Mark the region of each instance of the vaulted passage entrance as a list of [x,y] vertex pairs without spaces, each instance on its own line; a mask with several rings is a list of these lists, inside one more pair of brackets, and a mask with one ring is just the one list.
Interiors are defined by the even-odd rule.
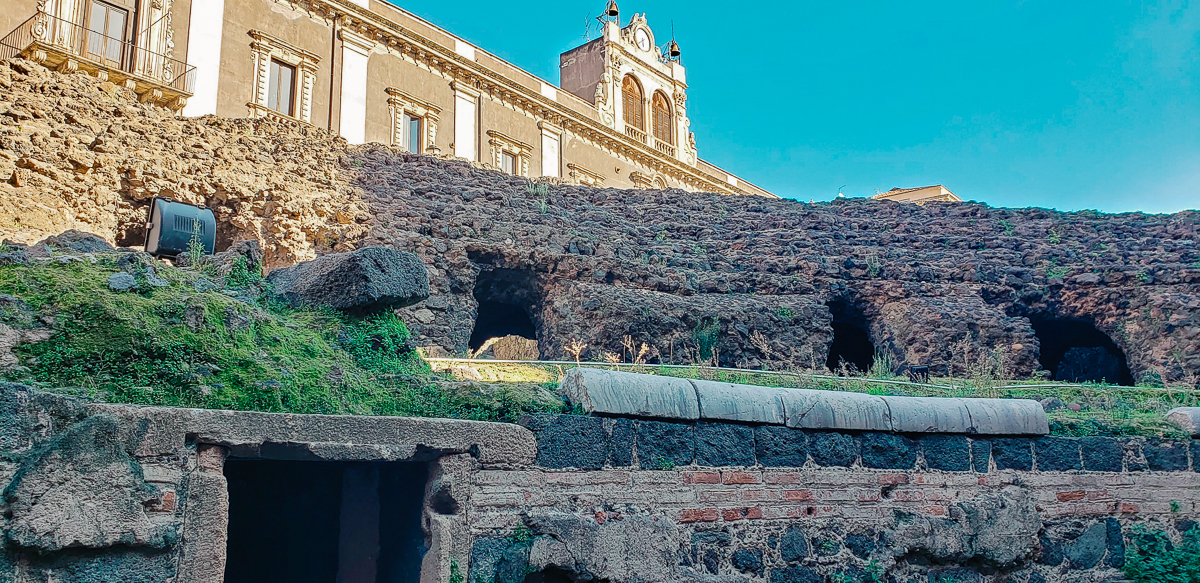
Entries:
[[1132,385],[1133,380],[1124,352],[1105,334],[1088,321],[1044,316],[1032,316],[1030,320],[1041,347],[1039,357],[1042,368],[1050,372],[1054,380],[1073,382],[1105,382],[1113,384]]
[[477,278],[474,293],[478,306],[478,313],[468,346],[473,352],[478,351],[490,340],[513,336],[537,341],[537,329],[532,317],[536,312],[539,296],[534,278],[528,271],[498,268],[482,271]]
[[417,583],[424,542],[420,519],[428,470],[424,463],[368,463],[229,459],[223,469],[228,482],[229,502],[228,548],[224,583]]
[[831,301],[828,306],[833,316],[833,338],[826,365],[830,371],[839,371],[843,363],[859,372],[865,372],[871,369],[874,362],[875,348],[870,339],[865,314],[850,301],[843,299]]

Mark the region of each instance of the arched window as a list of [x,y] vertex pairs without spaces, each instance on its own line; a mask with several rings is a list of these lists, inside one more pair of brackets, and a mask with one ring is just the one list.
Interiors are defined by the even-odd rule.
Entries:
[[656,139],[662,142],[673,145],[673,136],[670,105],[668,99],[662,92],[655,91],[652,102],[653,118],[653,132]]
[[645,131],[645,124],[643,108],[643,92],[641,86],[635,78],[631,75],[626,75],[623,80],[622,86],[623,100],[624,120],[627,125],[632,126],[642,131]]

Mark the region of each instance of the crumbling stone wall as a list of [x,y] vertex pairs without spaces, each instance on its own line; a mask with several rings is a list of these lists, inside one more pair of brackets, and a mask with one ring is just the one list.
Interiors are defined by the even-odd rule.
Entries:
[[227,456],[338,462],[418,460],[430,463],[420,524],[425,536],[420,581],[441,583],[569,581],[774,583],[883,580],[902,582],[1094,582],[1116,577],[1137,524],[1176,536],[1195,527],[1200,510],[1200,444],[1191,441],[1105,438],[1010,437],[809,430],[718,422],[685,423],[570,415],[535,416],[518,425],[448,420],[276,414],[104,405],[32,390],[16,384],[0,388],[0,533],[0,581],[220,583],[224,570],[229,503],[223,469]]
[[[0,66],[0,235],[31,242],[71,228],[93,231],[111,241],[139,244],[145,205],[156,195],[214,207],[222,246],[242,237],[259,240],[270,268],[353,246],[381,245],[415,253],[427,264],[433,295],[401,314],[430,354],[465,353],[479,309],[475,290],[481,275],[503,270],[525,274],[530,289],[522,294],[544,358],[569,358],[563,346],[574,340],[587,344],[584,359],[622,351],[624,336],[647,343],[658,357],[685,361],[699,350],[696,336],[714,322],[719,363],[742,368],[805,367],[825,361],[832,337],[830,302],[843,301],[864,316],[872,345],[888,354],[898,369],[918,365],[961,376],[967,363],[1002,352],[1010,376],[1026,376],[1043,366],[1031,317],[1077,319],[1105,333],[1126,356],[1134,381],[1152,375],[1193,383],[1200,371],[1200,215],[1192,211],[1172,215],[1065,213],[1042,209],[993,209],[976,203],[913,205],[871,200],[843,200],[819,204],[676,191],[597,189],[567,185],[529,188],[528,181],[469,163],[411,155],[381,144],[353,146],[320,130],[263,120],[183,119],[140,103],[121,89],[77,75],[65,75],[17,59]],[[767,343],[749,341],[760,333]]]

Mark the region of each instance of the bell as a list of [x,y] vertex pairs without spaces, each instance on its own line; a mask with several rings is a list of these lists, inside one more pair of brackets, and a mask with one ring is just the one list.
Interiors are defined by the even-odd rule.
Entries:
[[668,54],[670,58],[680,58],[681,52],[678,44],[672,39],[668,45]]
[[606,15],[610,17],[617,17],[619,14],[618,6],[615,0],[609,0],[606,10]]

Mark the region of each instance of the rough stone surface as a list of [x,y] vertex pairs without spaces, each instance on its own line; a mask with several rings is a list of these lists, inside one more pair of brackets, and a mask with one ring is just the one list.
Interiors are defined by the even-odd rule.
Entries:
[[408,306],[425,300],[429,295],[429,278],[424,264],[413,254],[384,247],[367,247],[351,252],[330,254],[290,267],[273,270],[267,278],[277,296],[292,306],[326,306],[345,311],[363,313]]
[[1118,472],[1123,470],[1124,448],[1122,442],[1115,438],[1103,437],[1085,437],[1080,439],[1083,469],[1091,471],[1099,471]]
[[699,399],[700,417],[704,419],[783,425],[786,418],[781,397],[782,390],[766,387],[699,380],[691,380]]
[[533,432],[537,440],[538,448],[536,463],[544,467],[555,468],[564,468],[597,469],[603,467],[608,458],[608,435],[603,426],[603,420],[595,417],[568,415],[537,415],[524,418],[521,423]]
[[1037,469],[1043,471],[1058,471],[1077,470],[1082,468],[1080,453],[1080,443],[1078,439],[1057,437],[1044,437],[1035,442],[1037,457]]
[[[624,336],[652,345],[652,358],[679,362],[712,358],[695,340],[698,330],[710,330],[720,364],[755,369],[765,366],[821,366],[832,342],[830,301],[844,300],[862,312],[871,340],[901,367],[930,365],[933,374],[963,374],[963,364],[1003,348],[1015,376],[1028,375],[1041,366],[1030,316],[1091,321],[1126,353],[1133,378],[1161,369],[1170,381],[1200,370],[1200,308],[1193,301],[1200,291],[1195,211],[1171,215],[1066,213],[1043,209],[994,209],[971,203],[914,205],[854,198],[819,204],[679,191],[622,190],[551,184],[545,198],[526,192],[526,179],[484,169],[477,164],[414,155],[381,144],[352,145],[324,130],[265,119],[182,118],[138,101],[134,94],[81,75],[65,75],[25,63],[4,63],[5,96],[0,143],[0,226],[0,235],[28,244],[70,229],[95,233],[111,243],[136,244],[143,238],[146,207],[154,195],[212,207],[219,222],[218,249],[243,239],[259,240],[267,267],[285,266],[323,254],[377,244],[415,253],[427,265],[439,305],[405,309],[407,323],[419,309],[430,309],[435,318],[414,328],[416,343],[465,353],[480,304],[475,294],[480,275],[502,270],[523,276],[543,357],[565,358],[572,339],[588,344],[585,359],[620,350]],[[768,339],[761,347],[750,341],[756,331]],[[964,339],[970,347],[965,356],[953,348]],[[89,160],[83,173],[73,160]]]
[[137,287],[137,282],[133,275],[123,272],[118,272],[109,276],[108,281],[109,288],[115,291],[128,291]]
[[1200,437],[1200,407],[1181,407],[1172,409],[1167,412],[1167,419],[1177,424],[1184,430],[1189,432],[1196,437]]
[[919,450],[915,441],[905,436],[885,433],[872,433],[862,435],[862,463],[864,467],[887,469],[912,469],[916,464]]
[[957,502],[950,506],[948,518],[916,517],[900,521],[885,535],[887,551],[895,556],[918,551],[937,562],[966,563],[970,561],[979,561],[1000,567],[1010,567],[1031,556],[1036,547],[1042,522],[1033,499],[1026,490],[1009,486],[997,492],[983,493],[969,500]]
[[806,435],[803,431],[786,427],[772,426],[763,426],[755,429],[755,440],[756,456],[758,463],[770,467],[801,467],[807,462],[807,444]]
[[691,464],[695,458],[695,450],[693,426],[684,424],[649,421],[638,421],[636,425],[636,446],[639,466],[644,469],[662,469]]
[[780,393],[787,413],[787,426],[808,429],[835,429],[881,431],[891,431],[891,422],[885,402],[879,397],[862,393],[797,389],[792,389]]
[[859,453],[858,443],[852,435],[835,432],[808,432],[808,439],[809,451],[814,462],[821,466],[839,466],[848,467],[857,461]]
[[[992,440],[991,455],[998,469],[1005,469],[1029,471],[1033,469],[1032,444],[1029,440],[1001,438]],[[980,467],[976,466],[978,472]]]
[[967,437],[952,435],[933,435],[922,437],[920,441],[927,467],[933,469],[949,471],[967,471],[971,469],[970,444]]
[[695,428],[695,463],[704,466],[751,466],[755,464],[755,452],[754,429],[748,426],[720,423],[699,422]]
[[154,490],[144,482],[140,467],[124,449],[117,420],[108,416],[94,416],[72,427],[23,463],[21,469],[3,494],[11,515],[8,526],[8,541],[18,546],[48,552],[71,548],[103,548],[118,545],[162,548],[176,542],[178,535],[173,529],[154,525],[146,514],[144,505],[154,498]]
[[1179,471],[1188,469],[1188,455],[1187,446],[1184,442],[1148,439],[1142,448],[1149,469],[1153,471]]

